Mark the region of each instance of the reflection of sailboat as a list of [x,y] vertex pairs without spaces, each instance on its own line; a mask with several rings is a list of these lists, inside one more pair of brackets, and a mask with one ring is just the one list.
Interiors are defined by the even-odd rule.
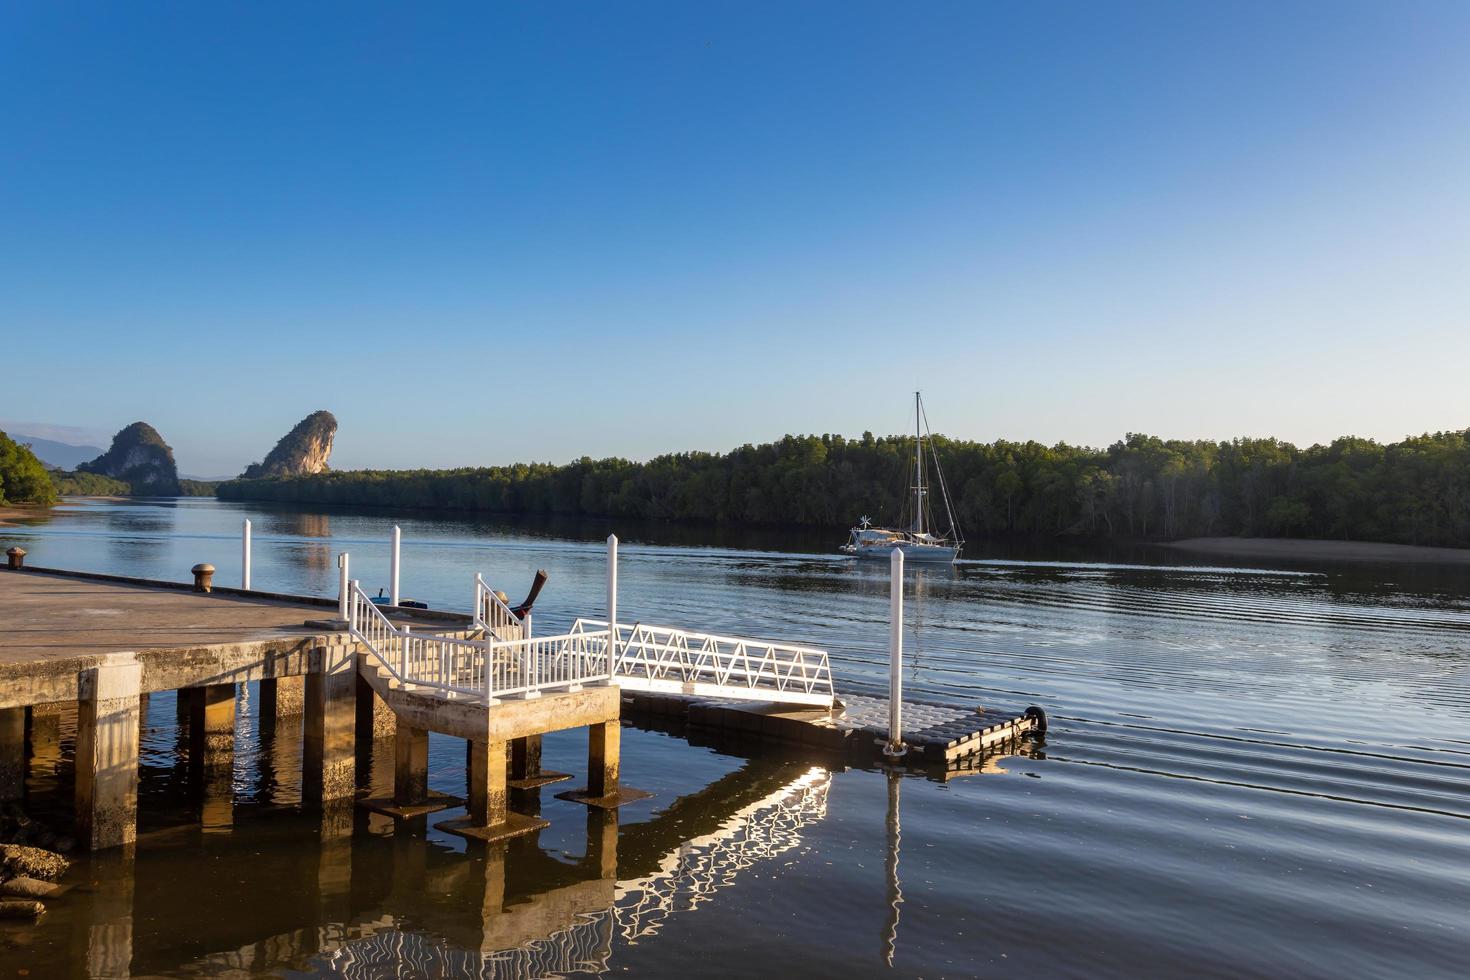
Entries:
[[915,392],[916,436],[914,466],[913,506],[910,526],[904,529],[872,527],[866,517],[850,533],[849,541],[839,550],[863,558],[887,558],[896,550],[902,552],[906,561],[938,562],[953,563],[963,545],[963,539],[955,520],[949,495],[933,444],[932,432],[929,439],[937,486],[944,504],[944,514],[949,528],[941,534],[934,533],[938,528],[929,505],[929,490],[926,485],[924,437],[928,424],[923,412],[920,394]]

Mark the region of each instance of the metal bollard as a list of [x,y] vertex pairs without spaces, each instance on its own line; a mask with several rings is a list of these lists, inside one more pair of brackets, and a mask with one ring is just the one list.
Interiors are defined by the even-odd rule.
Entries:
[[192,567],[191,571],[194,577],[194,592],[208,593],[212,591],[212,579],[216,569],[212,564],[200,563]]
[[22,570],[24,563],[24,559],[27,553],[24,549],[17,546],[13,546],[6,552],[8,560],[8,568],[11,570]]

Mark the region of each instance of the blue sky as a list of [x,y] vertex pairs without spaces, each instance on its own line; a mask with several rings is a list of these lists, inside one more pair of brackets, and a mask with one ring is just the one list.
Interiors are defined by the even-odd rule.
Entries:
[[0,13],[0,340],[6,370],[0,420],[13,427],[46,422],[104,436],[139,417],[158,426],[189,473],[235,473],[308,411],[329,407],[341,420],[336,466],[441,466],[729,447],[793,432],[902,431],[911,390],[923,388],[935,428],[960,437],[1108,443],[1130,430],[1189,438],[1273,434],[1299,442],[1470,427],[1470,3],[617,3],[595,4],[63,4],[7,3]]

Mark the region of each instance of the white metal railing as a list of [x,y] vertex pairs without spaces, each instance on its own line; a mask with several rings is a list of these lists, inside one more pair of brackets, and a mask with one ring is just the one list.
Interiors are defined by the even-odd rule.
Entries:
[[[628,689],[775,701],[830,707],[834,700],[828,656],[823,650],[767,641],[697,633],[669,627],[619,623],[616,630],[616,654],[611,681]],[[577,619],[570,635],[585,633],[607,635],[609,625],[604,621]]]
[[476,627],[493,633],[498,640],[525,639],[530,636],[530,615],[518,616],[499,595],[486,584],[481,574],[477,573],[475,581],[474,621]]
[[534,697],[550,689],[576,689],[584,684],[609,680],[608,631],[580,630],[572,634],[501,641],[489,630],[484,639],[467,639],[412,631],[411,626],[394,624],[354,580],[349,585],[346,617],[349,630],[399,682],[451,696],[477,698],[489,702],[508,696]]

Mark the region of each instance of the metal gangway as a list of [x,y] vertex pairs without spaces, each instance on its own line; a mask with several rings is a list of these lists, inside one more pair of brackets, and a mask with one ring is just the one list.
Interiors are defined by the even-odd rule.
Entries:
[[473,627],[457,635],[414,631],[408,623],[395,623],[355,580],[344,582],[340,613],[353,637],[369,651],[391,686],[459,701],[492,705],[507,697],[533,698],[550,691],[578,691],[585,685],[616,685],[629,690],[831,707],[834,700],[828,655],[824,650],[770,641],[709,634],[665,626],[619,623],[611,630],[607,621],[578,619],[566,634],[532,637],[529,615],[518,615],[476,574]]

